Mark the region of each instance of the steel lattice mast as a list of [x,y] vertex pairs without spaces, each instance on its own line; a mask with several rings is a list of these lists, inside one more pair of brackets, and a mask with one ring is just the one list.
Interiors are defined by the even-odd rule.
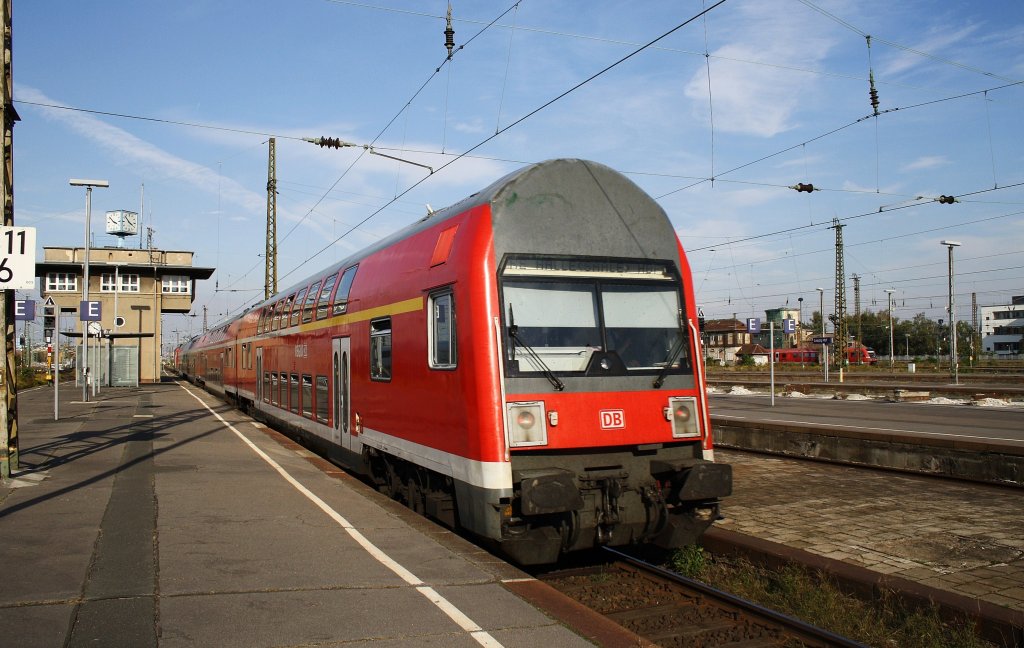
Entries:
[[848,363],[847,349],[848,333],[846,318],[845,272],[842,230],[845,225],[841,224],[838,219],[834,218],[832,227],[836,232],[836,244],[835,299],[835,315],[833,345],[836,365],[841,367]]
[[269,145],[267,195],[266,240],[265,261],[265,299],[269,299],[273,295],[277,293],[277,257],[276,216],[277,211],[276,198],[276,143],[275,138],[269,138]]

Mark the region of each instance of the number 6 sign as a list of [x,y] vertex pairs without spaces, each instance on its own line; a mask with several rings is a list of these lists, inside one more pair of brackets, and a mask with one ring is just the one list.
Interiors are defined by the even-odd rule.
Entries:
[[36,229],[29,227],[16,227],[2,226],[0,230],[0,289],[6,290],[15,289],[31,289],[35,288],[36,242]]

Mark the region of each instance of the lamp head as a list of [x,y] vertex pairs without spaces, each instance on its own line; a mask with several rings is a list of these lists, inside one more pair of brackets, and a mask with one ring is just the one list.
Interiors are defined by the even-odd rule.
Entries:
[[105,180],[79,179],[73,179],[75,178],[69,180],[69,184],[72,186],[101,187],[105,188],[109,186],[109,182]]
[[961,246],[961,243],[958,241],[947,240],[943,240],[942,239],[941,244],[950,247],[954,247]]

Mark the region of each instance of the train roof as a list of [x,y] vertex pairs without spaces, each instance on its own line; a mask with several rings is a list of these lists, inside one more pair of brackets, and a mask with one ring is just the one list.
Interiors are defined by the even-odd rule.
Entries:
[[[675,255],[676,236],[662,208],[638,186],[619,172],[597,162],[570,158],[559,158],[529,165],[505,175],[483,189],[447,207],[437,210],[374,244],[312,274],[254,306],[250,311],[278,300],[300,290],[319,278],[339,271],[399,241],[478,206],[490,203],[497,233],[500,227],[505,230],[507,240],[523,241],[524,237],[532,240],[529,248],[540,254],[561,252],[579,245],[579,231],[552,225],[566,221],[570,211],[577,218],[585,218],[591,232],[601,232],[612,241],[611,248],[620,250],[616,256],[628,258],[672,259]],[[622,214],[615,206],[629,204],[631,213]],[[504,250],[496,249],[499,259]],[[642,218],[653,214],[661,218]],[[573,201],[563,200],[571,194]],[[645,231],[633,232],[638,226]]]

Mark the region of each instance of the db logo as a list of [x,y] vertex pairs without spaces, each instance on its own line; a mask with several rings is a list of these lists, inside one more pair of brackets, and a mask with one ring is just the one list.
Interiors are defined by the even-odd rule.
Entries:
[[621,429],[625,427],[624,416],[623,410],[600,410],[601,429]]

